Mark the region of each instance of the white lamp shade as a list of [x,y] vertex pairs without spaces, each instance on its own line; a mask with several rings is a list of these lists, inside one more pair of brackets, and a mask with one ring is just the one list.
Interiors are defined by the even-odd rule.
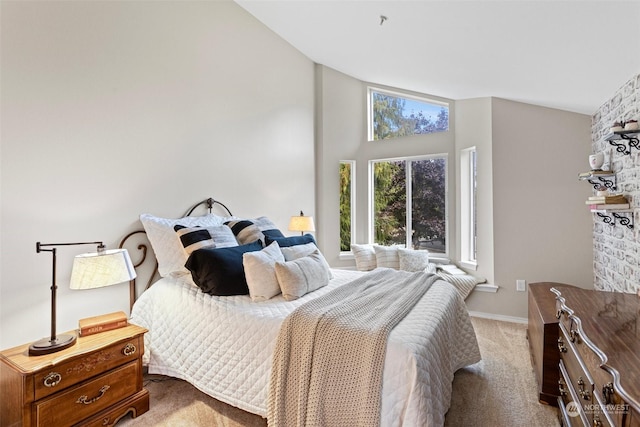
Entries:
[[74,258],[70,282],[70,289],[89,289],[107,286],[129,281],[136,277],[136,273],[126,249],[116,249],[95,253],[88,253],[79,255]]
[[299,215],[301,216],[292,216],[290,220],[289,227],[289,231],[298,231],[302,232],[309,231],[315,231],[314,220],[313,222],[313,217],[309,216],[305,216]]

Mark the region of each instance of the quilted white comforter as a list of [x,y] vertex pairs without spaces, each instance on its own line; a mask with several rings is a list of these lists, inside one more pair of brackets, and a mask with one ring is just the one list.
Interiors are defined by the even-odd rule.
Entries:
[[[267,395],[272,356],[279,327],[284,318],[298,306],[364,274],[360,272],[333,269],[334,278],[329,285],[294,301],[287,301],[281,296],[262,302],[252,302],[249,296],[215,297],[202,293],[190,280],[164,278],[157,282],[138,299],[132,311],[131,322],[147,328],[143,361],[151,373],[168,375],[186,380],[205,393],[219,400],[253,413],[266,417]],[[383,376],[381,426],[441,426],[450,404],[453,375],[456,370],[481,360],[475,334],[464,303],[453,286],[439,279],[391,333],[388,340]]]

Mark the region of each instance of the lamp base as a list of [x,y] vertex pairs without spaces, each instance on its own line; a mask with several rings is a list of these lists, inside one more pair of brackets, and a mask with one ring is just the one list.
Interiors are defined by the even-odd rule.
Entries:
[[75,344],[77,337],[74,335],[58,335],[55,340],[47,339],[43,339],[36,342],[30,345],[29,350],[29,356],[35,356],[53,353],[67,348]]

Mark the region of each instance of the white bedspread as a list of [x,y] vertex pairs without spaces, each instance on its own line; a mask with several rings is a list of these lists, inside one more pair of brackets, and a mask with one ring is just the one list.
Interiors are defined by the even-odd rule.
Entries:
[[[289,303],[280,296],[264,302],[252,302],[249,296],[217,297],[204,294],[190,282],[164,278],[157,282],[138,299],[132,311],[131,322],[147,328],[143,361],[149,368],[149,372],[184,379],[212,397],[252,413],[266,416],[268,384],[273,352],[279,327],[284,318],[298,306],[360,276],[362,272],[333,269],[334,278],[329,285]],[[381,426],[441,426],[450,404],[453,375],[457,369],[480,360],[478,345],[464,303],[453,286],[439,279],[421,300],[389,335],[383,376]]]

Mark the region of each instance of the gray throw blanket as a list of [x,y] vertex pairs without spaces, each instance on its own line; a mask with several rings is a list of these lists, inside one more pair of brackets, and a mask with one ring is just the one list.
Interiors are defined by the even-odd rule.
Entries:
[[274,354],[269,389],[267,419],[270,427],[332,427],[367,427],[378,426],[380,422],[381,393],[384,363],[388,335],[439,277],[423,272],[412,273],[387,269],[377,269],[365,275],[299,307],[284,320],[279,333]]

